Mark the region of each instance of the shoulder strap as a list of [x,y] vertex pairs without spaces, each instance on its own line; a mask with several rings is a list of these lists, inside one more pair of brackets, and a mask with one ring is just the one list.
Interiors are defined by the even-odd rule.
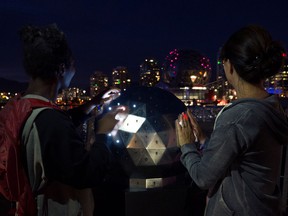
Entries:
[[[28,144],[28,140],[30,135],[30,133],[33,127],[33,124],[38,115],[43,111],[47,109],[53,109],[50,107],[43,107],[39,108],[34,108],[31,114],[26,121],[23,128],[21,136],[21,139],[24,150],[25,148],[24,152],[26,152],[26,155],[23,156],[24,160],[30,160],[27,158],[35,158],[32,160],[36,160],[32,163],[35,163],[35,161],[41,165],[43,167],[43,163],[41,153],[41,147],[40,143],[36,142],[32,145],[34,146],[32,147]],[[41,178],[42,179],[39,186],[38,190],[42,188],[43,188],[46,183],[46,182],[43,177],[45,177],[45,173],[43,168],[43,171]],[[29,172],[27,172],[28,176],[33,179],[33,177],[32,175],[31,177]],[[35,155],[36,157],[36,158],[34,157]]]
[[31,114],[26,121],[26,122],[23,128],[22,135],[23,144],[26,145],[28,137],[28,135],[36,118],[40,112],[41,112],[46,109],[52,109],[52,107],[44,107],[40,108],[37,108],[33,110]]

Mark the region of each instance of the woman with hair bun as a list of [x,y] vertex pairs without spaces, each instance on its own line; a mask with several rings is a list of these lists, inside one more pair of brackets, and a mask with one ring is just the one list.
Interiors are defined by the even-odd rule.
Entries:
[[[269,32],[258,25],[251,25],[242,28],[230,36],[221,51],[221,57],[227,79],[236,91],[238,99],[233,101],[222,109],[216,118],[213,132],[208,139],[189,110],[185,113],[181,114],[175,122],[178,143],[182,153],[181,161],[188,171],[193,181],[201,188],[209,191],[205,212],[206,216],[218,216],[231,215],[250,216],[254,215],[269,216],[281,215],[281,195],[279,184],[283,146],[288,143],[288,122],[277,96],[268,94],[264,87],[265,79],[278,73],[283,65],[285,52],[281,44],[273,40]],[[197,147],[200,144],[203,148],[200,152]]]

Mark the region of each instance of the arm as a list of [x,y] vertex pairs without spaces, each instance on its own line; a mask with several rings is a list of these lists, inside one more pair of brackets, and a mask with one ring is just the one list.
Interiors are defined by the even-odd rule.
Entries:
[[[241,143],[243,140],[241,130],[236,124],[227,124],[224,126],[218,127],[211,135],[210,141],[202,132],[202,131],[192,114],[187,111],[188,118],[184,117],[181,113],[175,123],[178,144],[182,150],[181,161],[188,171],[193,180],[200,188],[207,189],[214,185],[226,172],[231,163],[234,161],[241,149]],[[207,145],[207,141],[209,142],[208,147],[201,152],[197,149],[196,142],[196,137],[202,145]]]
[[113,100],[119,96],[120,90],[115,88],[111,88],[111,89],[106,88],[94,97],[89,101],[82,105],[76,108],[87,115],[88,114],[97,106],[101,106],[105,103],[107,103]]
[[105,103],[108,103],[118,97],[120,93],[120,90],[115,88],[108,89],[108,88],[98,94],[90,100],[83,104],[75,108],[68,110],[68,112],[71,117],[73,121],[76,126],[79,125],[89,118],[91,115],[91,111],[97,106],[101,106]]
[[189,174],[193,180],[199,187],[203,189],[207,189],[214,185],[217,181],[225,175],[229,167],[239,154],[242,150],[239,141],[243,140],[243,138],[238,127],[235,125],[228,125],[215,129],[212,133],[209,142],[208,147],[204,150],[202,156],[194,144],[190,144],[184,145],[181,148],[182,155],[181,156],[181,161],[188,171]]

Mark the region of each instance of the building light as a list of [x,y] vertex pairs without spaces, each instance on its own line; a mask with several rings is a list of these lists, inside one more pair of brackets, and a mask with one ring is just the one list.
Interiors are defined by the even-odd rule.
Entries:
[[193,86],[192,89],[197,90],[206,90],[208,88],[204,86]]
[[196,75],[192,75],[190,76],[192,83],[194,83],[197,77]]

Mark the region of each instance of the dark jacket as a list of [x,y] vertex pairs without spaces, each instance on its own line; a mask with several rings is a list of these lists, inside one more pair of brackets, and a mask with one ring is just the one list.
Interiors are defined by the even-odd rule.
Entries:
[[[27,171],[32,189],[37,197],[37,206],[39,215],[67,216],[65,215],[92,215],[94,210],[94,203],[92,187],[100,187],[104,180],[106,173],[110,166],[111,158],[110,152],[107,146],[107,139],[106,134],[96,134],[94,142],[91,146],[88,151],[77,127],[82,122],[89,116],[82,113],[81,109],[76,108],[68,112],[57,109],[46,108],[44,109],[40,108],[34,110],[26,122],[23,130],[22,137],[23,148],[26,154],[23,158],[26,158]],[[27,95],[26,97],[37,98],[41,100],[47,101],[47,99],[37,95]]]
[[[76,124],[79,124],[85,120],[86,116],[78,112],[77,108],[69,112],[52,109],[45,109],[38,114],[31,129],[27,135],[26,147],[28,174],[33,191],[37,191],[46,179],[63,183],[79,189],[93,187],[102,182],[107,171],[110,165],[111,154],[107,146],[107,139],[106,134],[95,135],[95,141],[88,152],[85,148],[85,145]],[[44,99],[38,96],[39,99]]]
[[187,169],[194,182],[201,188],[210,190],[209,194],[210,198],[206,208],[206,215],[221,216],[230,215],[253,216],[251,215],[268,216],[280,215],[280,197],[279,182],[282,152],[283,145],[288,144],[288,126],[287,119],[281,107],[277,97],[272,95],[263,100],[247,99],[241,99],[232,102],[229,106],[225,107],[216,120],[214,128],[207,146],[202,155],[199,153],[194,144],[188,144],[181,147],[182,154],[181,161]]

